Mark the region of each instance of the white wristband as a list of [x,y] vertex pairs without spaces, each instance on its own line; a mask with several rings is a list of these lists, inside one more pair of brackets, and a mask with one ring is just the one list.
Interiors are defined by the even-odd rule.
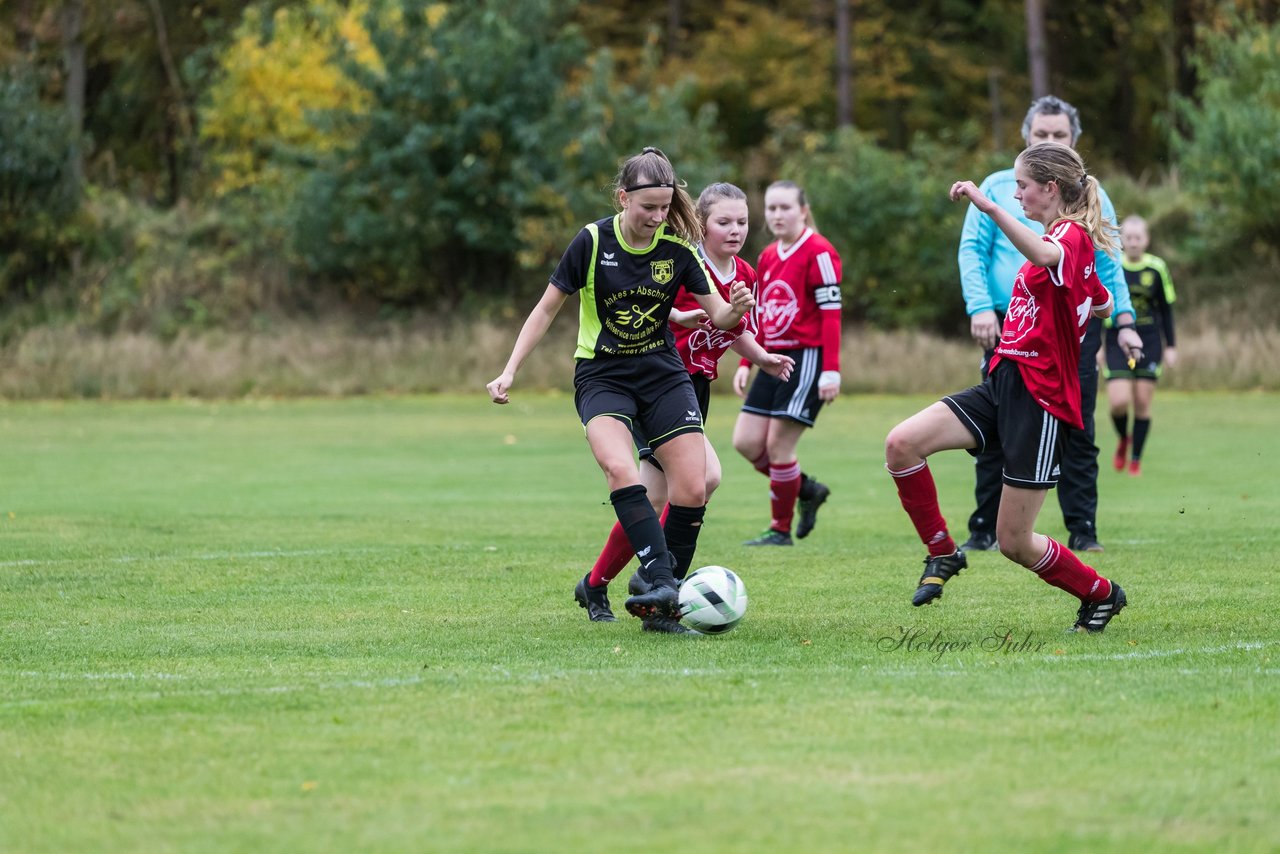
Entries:
[[818,385],[819,389],[833,387],[839,388],[841,381],[841,374],[837,371],[823,371],[820,375],[818,381]]

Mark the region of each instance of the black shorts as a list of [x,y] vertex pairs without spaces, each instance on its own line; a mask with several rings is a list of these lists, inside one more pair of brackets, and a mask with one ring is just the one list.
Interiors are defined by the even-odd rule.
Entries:
[[1106,379],[1141,379],[1156,381],[1160,375],[1163,352],[1162,341],[1159,328],[1154,325],[1137,327],[1137,331],[1142,339],[1143,359],[1131,369],[1128,364],[1128,360],[1118,342],[1118,329],[1111,328],[1106,330]]
[[1070,426],[1044,410],[1027,389],[1016,362],[1001,361],[983,383],[942,399],[977,440],[978,446],[969,450],[970,455],[977,456],[992,448],[1003,451],[1003,483],[1026,489],[1048,489],[1056,486],[1059,476],[1059,463]]
[[762,371],[756,376],[749,389],[741,411],[775,418],[786,418],[812,428],[823,403],[818,393],[818,380],[821,374],[822,358],[822,347],[776,351],[794,359],[795,364],[788,381],[784,382]]
[[[711,380],[704,374],[700,372],[690,375],[704,425],[708,416],[711,391]],[[653,450],[646,441],[633,431],[633,438],[637,448],[639,459],[648,462],[662,471],[662,466],[654,455]]]
[[604,416],[616,418],[626,424],[645,446],[655,448],[675,437],[687,433],[703,433],[703,418],[690,376],[677,354],[672,350],[638,356],[578,359],[575,369],[575,405],[584,428],[593,419]]

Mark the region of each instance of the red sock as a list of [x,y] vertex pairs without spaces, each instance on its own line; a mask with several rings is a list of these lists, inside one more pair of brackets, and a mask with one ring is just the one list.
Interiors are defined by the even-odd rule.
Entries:
[[[590,573],[587,583],[594,587],[609,583],[626,567],[635,556],[633,548],[621,524],[616,522],[608,537],[604,547]],[[667,504],[659,518],[659,523],[664,525],[671,505]]]
[[763,475],[768,476],[770,467],[767,452],[762,452],[760,456],[752,462],[754,468]]
[[800,468],[798,461],[787,464],[769,467],[771,507],[772,512],[771,529],[785,533],[790,533],[794,511],[801,483]]
[[1105,599],[1111,594],[1111,583],[1106,579],[1098,575],[1094,568],[1084,565],[1070,550],[1048,537],[1048,548],[1040,560],[1028,568],[1035,572],[1047,583],[1072,594],[1084,602],[1097,602]]
[[957,547],[948,532],[945,520],[940,511],[936,487],[927,462],[922,462],[916,466],[899,471],[888,469],[895,482],[902,505],[913,523],[922,542],[926,545],[930,558],[953,554]]

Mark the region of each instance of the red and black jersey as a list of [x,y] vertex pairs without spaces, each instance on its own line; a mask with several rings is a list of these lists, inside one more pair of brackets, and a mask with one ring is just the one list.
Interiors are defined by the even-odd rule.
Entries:
[[1056,268],[1044,268],[1025,262],[1016,276],[1000,339],[990,363],[989,372],[1004,358],[1017,363],[1027,389],[1047,412],[1077,428],[1083,427],[1078,369],[1080,348],[1092,310],[1111,304],[1111,296],[1096,274],[1094,245],[1085,229],[1076,222],[1061,219],[1041,239],[1055,244],[1061,249],[1061,258]]
[[675,347],[666,323],[676,294],[683,289],[701,295],[709,294],[712,285],[694,246],[666,230],[665,222],[657,231],[649,247],[630,248],[620,236],[620,214],[585,226],[572,240],[550,280],[555,287],[568,294],[580,293],[579,329],[575,359],[590,359],[599,356],[635,356]]
[[[717,328],[706,318],[693,330],[671,321],[670,326],[681,358],[690,374],[703,374],[710,380],[717,379],[719,359],[741,334],[755,334],[752,313],[748,313],[734,330],[722,330]],[[737,281],[744,282],[755,294],[756,288],[756,273],[747,262],[735,256],[735,270],[727,276],[717,270],[699,246],[699,253],[714,285],[726,301],[730,301],[730,288]],[[683,311],[699,309],[698,301],[685,289],[676,296],[674,308]]]
[[770,352],[823,346],[823,371],[839,369],[841,314],[841,261],[832,244],[808,227],[796,242],[784,248],[778,240],[764,249],[758,261],[758,301],[755,318],[759,329],[758,340]]

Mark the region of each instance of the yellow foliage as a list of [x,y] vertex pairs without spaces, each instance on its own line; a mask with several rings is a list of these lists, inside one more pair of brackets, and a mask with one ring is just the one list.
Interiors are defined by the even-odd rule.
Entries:
[[381,61],[362,22],[367,6],[363,1],[346,7],[334,0],[317,0],[306,10],[282,8],[273,15],[271,40],[263,42],[261,17],[253,9],[249,10],[220,61],[218,77],[201,112],[201,139],[209,149],[215,173],[214,191],[221,194],[255,185],[283,185],[287,176],[269,160],[271,152],[281,146],[317,154],[333,150],[345,141],[338,134],[319,129],[308,120],[308,112],[339,108],[359,114],[367,108],[365,92],[345,74],[338,60],[343,54],[370,70],[381,72]]

